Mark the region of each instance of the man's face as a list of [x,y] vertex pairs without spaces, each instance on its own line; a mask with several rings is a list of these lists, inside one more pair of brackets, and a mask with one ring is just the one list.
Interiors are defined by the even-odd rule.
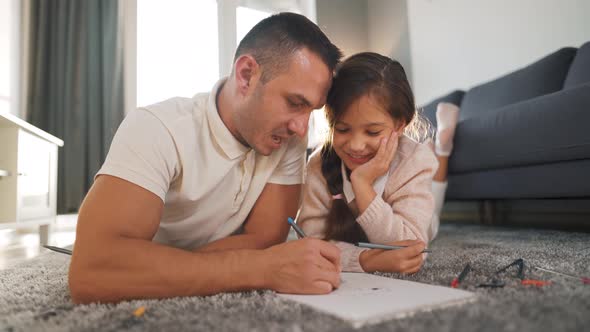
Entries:
[[309,117],[312,111],[323,106],[332,81],[332,74],[329,69],[318,56],[306,49],[301,49],[292,56],[288,69],[279,73],[264,85],[258,80],[252,94],[247,96],[243,108],[236,112],[234,124],[243,141],[259,153],[263,155],[270,155],[273,151],[279,149],[293,134],[303,138],[307,133]]

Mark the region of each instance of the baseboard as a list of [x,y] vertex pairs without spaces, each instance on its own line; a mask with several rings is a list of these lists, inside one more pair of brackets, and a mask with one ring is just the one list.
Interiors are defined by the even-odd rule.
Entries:
[[[449,201],[445,203],[441,216],[441,222],[487,224],[491,225],[542,228],[575,231],[590,232],[590,199],[545,199],[523,200],[496,200],[487,202],[487,207],[482,206],[482,201]],[[490,207],[494,211],[489,211]]]

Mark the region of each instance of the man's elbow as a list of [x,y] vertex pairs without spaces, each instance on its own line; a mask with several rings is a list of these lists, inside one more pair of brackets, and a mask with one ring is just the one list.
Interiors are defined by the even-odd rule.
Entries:
[[88,267],[82,267],[71,264],[68,277],[68,284],[71,298],[73,303],[78,304],[87,304],[91,303],[104,302],[104,293],[101,297],[100,288],[92,276],[96,275],[96,271],[92,271],[92,268]]
[[83,275],[86,274],[76,268],[71,266],[68,277],[68,284],[72,301],[76,304],[85,304],[94,302],[94,294],[92,294],[91,287],[88,287],[88,281],[84,279]]

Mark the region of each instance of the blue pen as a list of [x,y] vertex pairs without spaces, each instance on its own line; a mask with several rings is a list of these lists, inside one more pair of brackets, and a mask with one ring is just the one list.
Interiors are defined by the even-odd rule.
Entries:
[[302,229],[298,226],[296,224],[292,218],[290,217],[288,217],[288,222],[293,228],[297,234],[298,234],[299,238],[305,238],[306,236]]

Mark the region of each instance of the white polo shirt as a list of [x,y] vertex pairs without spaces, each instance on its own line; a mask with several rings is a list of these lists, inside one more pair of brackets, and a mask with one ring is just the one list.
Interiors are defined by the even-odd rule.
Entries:
[[237,141],[222,121],[218,113],[215,100],[218,89],[225,80],[220,80],[210,93],[197,94],[192,98],[174,98],[136,110],[127,115],[117,131],[105,162],[97,175],[106,174],[121,178],[140,186],[159,196],[165,204],[159,228],[153,240],[157,242],[185,249],[193,249],[207,243],[230,235],[240,229],[266,184],[271,183],[289,185],[302,183],[305,163],[306,141],[294,136],[269,156],[261,155]]

